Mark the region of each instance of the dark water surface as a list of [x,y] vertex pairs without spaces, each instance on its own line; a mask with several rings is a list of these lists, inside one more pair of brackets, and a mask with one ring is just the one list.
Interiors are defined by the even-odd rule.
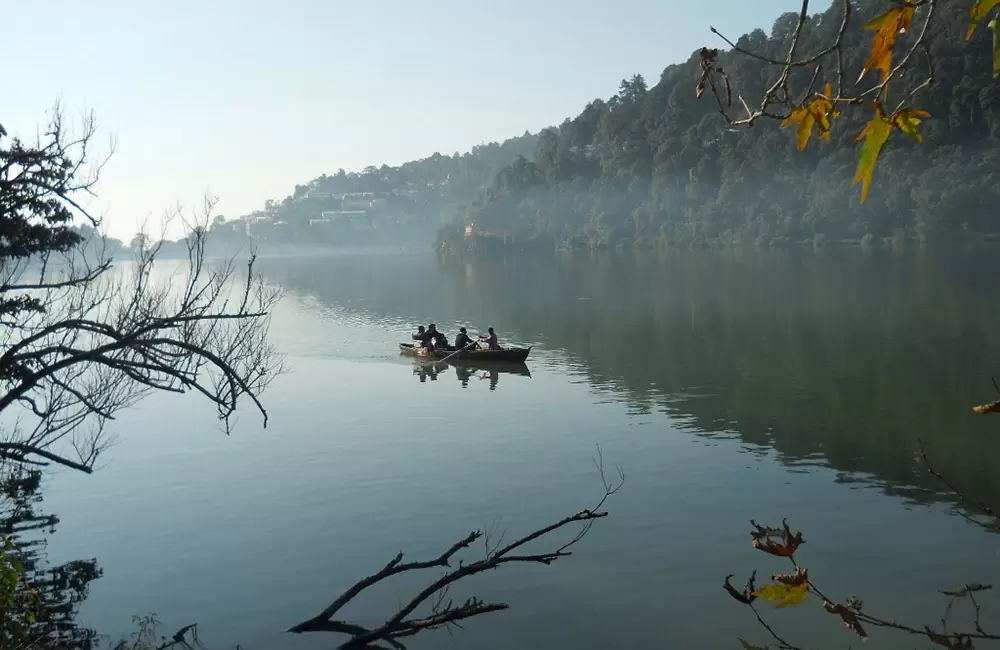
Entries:
[[[289,291],[275,318],[274,334],[291,367],[266,396],[272,422],[265,431],[249,411],[230,438],[217,432],[210,408],[194,399],[155,395],[114,423],[121,439],[94,477],[62,473],[47,480],[45,506],[62,520],[48,547],[54,561],[96,556],[104,571],[82,608],[80,620],[112,636],[129,632],[129,616],[154,611],[170,630],[196,620],[209,648],[333,647],[340,637],[288,637],[279,631],[319,611],[350,583],[378,569],[401,548],[413,559],[435,556],[472,530],[498,524],[512,538],[591,504],[602,492],[591,458],[600,443],[607,463],[623,466],[627,483],[575,554],[551,566],[512,566],[475,579],[454,594],[511,603],[511,610],[468,622],[465,631],[430,633],[413,647],[541,648],[738,647],[737,635],[762,644],[769,641],[750,614],[720,589],[724,575],[786,571],[788,565],[751,549],[747,521],[789,522],[806,536],[798,557],[826,594],[860,596],[872,612],[921,625],[938,621],[947,602],[935,591],[968,582],[997,582],[999,538],[966,524],[917,456],[919,437],[938,468],[971,493],[1000,505],[1000,421],[973,415],[971,405],[994,399],[990,376],[1000,372],[1000,263],[994,250],[943,253],[679,253],[639,256],[516,257],[443,264],[430,255],[334,256],[264,261],[265,275]],[[505,343],[533,345],[529,375],[419,371],[395,349],[417,323],[433,322],[452,336],[460,323],[477,332],[493,325]],[[805,645],[848,646],[857,640],[815,602],[770,614],[776,628]],[[414,581],[402,579],[374,592],[344,613],[356,623],[374,625],[412,592]],[[872,629],[876,647],[913,647],[913,640]],[[1000,613],[1000,602],[982,597],[984,612]]]

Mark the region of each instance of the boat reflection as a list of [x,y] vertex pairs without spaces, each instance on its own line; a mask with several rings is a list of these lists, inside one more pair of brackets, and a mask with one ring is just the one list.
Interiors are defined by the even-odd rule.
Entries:
[[490,391],[495,390],[500,374],[511,374],[530,378],[532,374],[525,363],[503,363],[448,361],[448,365],[454,367],[458,378],[464,388],[468,387],[469,381],[474,377],[481,379],[488,379],[490,383]]
[[529,368],[525,363],[448,361],[444,362],[419,362],[413,364],[413,373],[421,383],[426,383],[428,379],[435,382],[440,375],[450,368],[454,368],[455,373],[463,388],[467,387],[472,379],[489,380],[489,387],[491,391],[496,389],[501,374],[515,375],[530,378],[531,374]]
[[443,371],[447,370],[447,366],[440,363],[432,363],[428,364],[414,364],[413,369],[413,374],[419,378],[420,383],[426,383],[427,380],[436,381],[438,377]]

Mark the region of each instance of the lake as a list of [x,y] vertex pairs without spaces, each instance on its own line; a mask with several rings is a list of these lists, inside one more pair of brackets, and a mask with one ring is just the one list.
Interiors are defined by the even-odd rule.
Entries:
[[[208,648],[330,648],[345,638],[333,635],[284,635],[280,631],[317,613],[351,583],[378,570],[401,549],[409,559],[430,559],[473,530],[495,528],[512,539],[593,504],[604,491],[592,460],[600,444],[606,466],[624,469],[626,485],[605,504],[609,513],[568,556],[551,565],[508,566],[475,578],[453,594],[509,603],[512,609],[465,622],[465,630],[430,632],[409,644],[417,648],[538,648],[740,647],[737,639],[774,644],[748,611],[720,588],[727,573],[738,587],[754,567],[763,580],[790,565],[750,547],[749,520],[778,525],[783,517],[807,540],[796,556],[827,595],[862,597],[868,612],[922,626],[939,622],[948,599],[936,592],[970,582],[996,582],[1000,539],[967,523],[918,457],[918,437],[938,470],[975,496],[1000,505],[1000,420],[974,414],[970,407],[996,398],[989,378],[1000,371],[1000,256],[985,248],[957,251],[916,250],[867,254],[857,250],[508,256],[448,263],[429,253],[312,256],[262,260],[265,277],[288,291],[274,316],[274,342],[287,356],[288,369],[264,396],[271,418],[267,428],[248,410],[228,438],[218,428],[212,408],[192,396],[154,395],[112,423],[119,440],[92,477],[61,471],[45,478],[43,509],[62,520],[48,542],[52,562],[96,557],[105,574],[94,582],[77,620],[113,637],[129,633],[131,615],[156,612],[166,634],[195,621]],[[417,324],[434,322],[453,339],[460,324],[475,333],[495,326],[502,344],[532,345],[528,375],[421,368],[397,352]],[[858,640],[811,597],[804,606],[779,610],[760,602],[775,630],[797,645],[847,647]],[[384,585],[342,612],[351,622],[374,626],[437,572]],[[914,647],[911,637],[871,628],[877,648]],[[988,592],[980,598],[986,622],[1000,605]],[[464,557],[482,557],[481,543]]]

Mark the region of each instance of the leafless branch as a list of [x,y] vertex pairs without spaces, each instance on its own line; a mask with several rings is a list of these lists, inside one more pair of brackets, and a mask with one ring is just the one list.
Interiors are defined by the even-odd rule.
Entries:
[[[281,294],[258,275],[253,254],[242,269],[233,258],[210,263],[206,256],[207,227],[195,227],[186,240],[187,264],[158,260],[163,241],[150,245],[148,236],[139,236],[133,263],[114,266],[101,238],[82,236],[69,226],[74,212],[88,216],[70,195],[92,191],[103,162],[84,172],[88,146],[96,130],[91,116],[80,138],[68,140],[58,109],[44,138],[31,148],[14,139],[5,147],[5,132],[0,126],[0,212],[23,226],[15,241],[0,237],[0,354],[0,459],[37,464],[55,463],[88,472],[110,441],[104,433],[104,423],[151,391],[196,392],[213,402],[227,431],[239,404],[249,400],[267,422],[267,413],[257,396],[281,370],[281,358],[268,342],[269,314]],[[207,223],[216,200],[207,196],[198,221]]]
[[[618,468],[618,480],[612,484],[605,476],[602,453],[598,447],[597,465],[604,489],[603,495],[594,507],[576,513],[524,536],[502,547],[490,544],[485,557],[467,564],[460,561],[455,568],[451,563],[456,555],[469,548],[484,535],[481,531],[475,531],[452,545],[437,557],[429,560],[404,563],[402,551],[377,572],[359,581],[346,590],[319,614],[288,629],[292,633],[315,632],[338,632],[351,637],[339,647],[355,649],[387,646],[400,650],[404,647],[400,640],[424,631],[456,625],[459,621],[508,608],[507,603],[489,603],[473,597],[458,604],[445,597],[449,588],[461,580],[510,563],[534,563],[547,565],[571,554],[569,549],[586,535],[594,521],[606,517],[608,513],[602,510],[604,503],[621,488],[624,482],[624,473]],[[347,604],[365,590],[398,574],[443,566],[449,570],[420,591],[381,624],[368,628],[332,618]],[[554,550],[528,554],[513,553],[528,544],[574,523],[582,524],[576,535]],[[416,615],[417,610],[425,605],[431,607],[428,615]]]
[[933,468],[923,446],[922,440],[918,438],[917,442],[920,452],[920,456],[927,470],[957,496],[963,501],[972,505],[984,515],[991,518],[992,522],[984,522],[968,515],[960,510],[957,511],[959,515],[968,521],[982,528],[993,531],[997,531],[997,522],[994,510],[987,504],[981,501],[971,499],[960,490],[943,475]]

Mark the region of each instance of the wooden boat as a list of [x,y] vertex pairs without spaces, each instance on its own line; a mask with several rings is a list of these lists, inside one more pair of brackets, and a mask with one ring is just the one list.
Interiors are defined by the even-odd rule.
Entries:
[[[532,347],[527,348],[503,348],[499,350],[463,350],[458,352],[446,350],[431,350],[432,358],[441,359],[446,358],[450,361],[469,361],[519,363],[525,363]],[[412,344],[400,343],[399,346],[402,353],[418,357],[427,357],[426,349]]]

